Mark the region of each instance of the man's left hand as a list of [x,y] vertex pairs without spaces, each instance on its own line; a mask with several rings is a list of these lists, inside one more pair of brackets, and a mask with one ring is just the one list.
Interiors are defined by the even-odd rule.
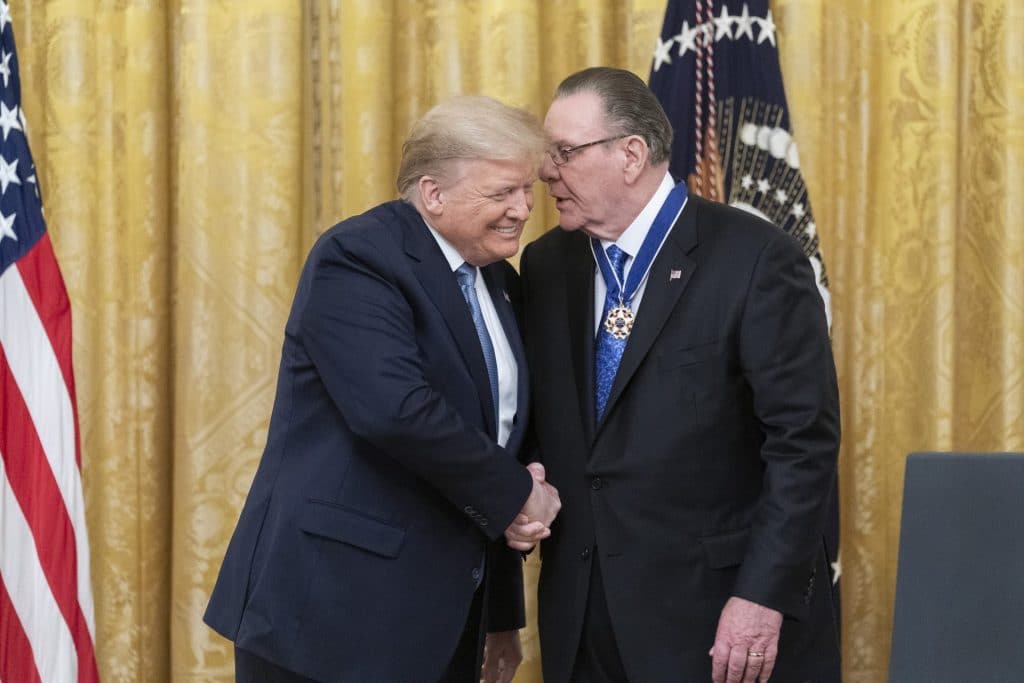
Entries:
[[522,659],[521,643],[518,630],[489,633],[486,635],[482,676],[483,683],[510,683]]
[[723,608],[718,625],[714,644],[709,654],[712,658],[712,682],[717,683],[767,683],[774,668],[778,652],[778,643],[783,617],[781,612],[738,597],[731,597]]

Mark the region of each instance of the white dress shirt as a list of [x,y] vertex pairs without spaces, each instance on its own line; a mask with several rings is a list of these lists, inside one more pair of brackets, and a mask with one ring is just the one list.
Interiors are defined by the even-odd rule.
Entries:
[[[624,280],[628,280],[631,267],[659,211],[676,184],[670,174],[666,173],[660,185],[648,203],[616,242],[601,240],[601,248],[606,250],[610,245],[614,244],[628,255],[624,270]],[[603,322],[602,318],[607,290],[607,286],[599,266],[595,271],[594,302],[595,337]],[[646,288],[647,278],[645,277],[631,301],[631,306],[634,316],[638,316],[641,299]],[[686,203],[684,202],[676,216],[672,218],[669,233]],[[660,246],[652,259],[652,264],[660,250]]]

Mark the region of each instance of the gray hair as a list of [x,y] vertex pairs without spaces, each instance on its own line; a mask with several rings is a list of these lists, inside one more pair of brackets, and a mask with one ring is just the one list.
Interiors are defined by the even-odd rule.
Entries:
[[492,98],[484,96],[456,96],[439,103],[415,123],[402,149],[402,157],[396,181],[398,190],[405,200],[411,201],[418,181],[423,176],[444,177],[450,172],[452,160],[525,161],[539,168],[547,146],[546,136],[536,117],[524,110],[506,105]]
[[604,104],[606,121],[616,134],[637,135],[644,139],[650,151],[650,163],[657,166],[670,158],[673,135],[672,127],[661,105],[649,87],[638,77],[630,71],[608,67],[592,67],[575,73],[563,80],[556,90],[555,99],[583,92],[591,92],[599,96]]

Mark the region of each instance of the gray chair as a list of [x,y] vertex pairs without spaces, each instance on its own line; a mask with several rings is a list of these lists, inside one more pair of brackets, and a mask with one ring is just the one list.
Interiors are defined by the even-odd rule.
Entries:
[[907,458],[900,540],[890,674],[890,683],[995,683],[1024,681],[1024,453],[913,453]]

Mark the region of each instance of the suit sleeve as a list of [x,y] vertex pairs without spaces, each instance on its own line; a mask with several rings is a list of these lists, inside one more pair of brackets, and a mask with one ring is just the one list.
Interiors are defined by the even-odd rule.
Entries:
[[825,313],[810,264],[795,240],[780,231],[767,243],[754,269],[740,327],[740,353],[743,372],[752,390],[754,410],[764,435],[761,457],[765,465],[762,491],[753,523],[748,549],[736,583],[735,594],[799,619],[806,611],[815,559],[822,550],[823,525],[834,482],[840,437],[838,389]]
[[498,539],[520,510],[532,488],[532,477],[518,462],[480,430],[464,421],[425,377],[418,348],[412,307],[397,285],[396,266],[388,260],[389,252],[350,234],[344,240],[335,234],[320,241],[311,256],[309,292],[300,314],[298,334],[348,428],[427,481],[451,503],[472,516],[489,539]]
[[521,554],[506,545],[502,540],[490,542],[488,552],[488,580],[490,584],[488,603],[486,631],[490,633],[522,629],[525,625],[525,605],[523,585],[523,560]]

